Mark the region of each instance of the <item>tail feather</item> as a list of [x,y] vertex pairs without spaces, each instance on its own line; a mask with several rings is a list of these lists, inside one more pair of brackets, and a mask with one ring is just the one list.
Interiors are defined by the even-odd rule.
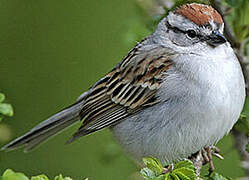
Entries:
[[33,149],[43,142],[47,140],[49,138],[55,135],[71,125],[80,119],[79,114],[81,110],[83,103],[82,101],[78,101],[77,103],[69,107],[54,115],[48,119],[42,122],[27,133],[11,142],[2,148],[2,150],[12,150],[20,147],[25,146],[25,152],[29,151]]
[[38,146],[40,144],[45,141],[49,138],[55,135],[61,131],[65,129],[77,121],[79,119],[75,118],[77,119],[73,119],[64,123],[57,127],[55,127],[52,129],[46,132],[45,132],[37,137],[35,137],[28,142],[24,150],[26,152],[28,152],[32,150]]

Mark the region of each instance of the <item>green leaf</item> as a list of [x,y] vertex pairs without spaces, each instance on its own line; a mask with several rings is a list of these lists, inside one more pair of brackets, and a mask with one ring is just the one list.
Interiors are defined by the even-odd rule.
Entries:
[[[29,180],[29,178],[22,173],[16,173],[13,171],[9,169],[8,169],[4,172],[3,176],[0,176],[0,180]],[[42,174],[43,175],[34,176],[30,179],[33,180],[49,180],[49,179],[46,175]],[[54,180],[72,180],[72,178],[68,177],[64,177],[61,175],[59,175],[55,177]],[[162,179],[155,179],[156,180],[164,180]],[[150,179],[150,180],[154,180],[154,179]]]
[[148,158],[143,158],[143,161],[144,163],[147,167],[148,168],[154,172],[156,176],[160,175],[162,172],[163,167],[162,166],[160,162],[155,158],[150,157]]
[[63,177],[60,173],[60,175],[55,177],[54,180],[73,180],[69,177],[67,177],[63,178]]
[[193,164],[192,161],[188,160],[184,160],[177,163],[174,166],[173,172],[170,172],[166,174],[162,174],[162,170],[163,168],[161,164],[157,159],[151,157],[149,158],[144,158],[143,160],[147,167],[142,169],[140,172],[146,180],[162,180],[160,179],[169,180],[196,180],[197,176],[196,171],[196,169]]
[[166,174],[165,176],[165,180],[175,180],[169,175],[171,174]]
[[196,172],[194,172],[196,171],[190,168],[182,167],[183,168],[179,168],[173,171],[173,173],[178,174],[176,173],[180,173],[186,176],[191,180],[196,180],[197,176]]
[[246,150],[249,154],[249,141],[246,146]]
[[29,180],[29,178],[22,173],[16,173],[10,169],[7,169],[4,173],[2,177],[1,176],[2,180]]
[[174,173],[170,174],[171,177],[175,180],[182,180],[175,174]]
[[209,176],[208,180],[228,180],[230,179],[226,178],[219,174],[215,172],[213,173]]
[[192,161],[188,160],[185,160],[181,161],[175,164],[174,166],[174,170],[178,169],[183,167],[191,169],[195,171],[196,171],[196,169],[193,164]]
[[165,180],[165,175],[161,175],[159,176],[158,176],[152,179],[155,180]]
[[13,110],[12,106],[9,104],[2,103],[1,105],[0,103],[0,114],[2,114],[8,116],[13,116],[14,113]]
[[182,180],[190,180],[190,178],[183,174],[184,173],[178,172],[173,173],[175,174]]
[[65,177],[64,180],[71,180],[73,179],[69,177]]
[[231,9],[233,10],[231,15],[230,16],[230,20],[235,36],[237,42],[240,43],[249,36],[249,13],[248,15],[249,7],[249,1],[247,0],[236,0],[236,7]]
[[238,7],[240,5],[241,1],[242,0],[226,0],[226,3],[232,7]]
[[238,121],[235,125],[235,129],[239,131],[247,134],[248,132],[249,134],[249,98],[247,97],[245,102],[243,110]]
[[247,117],[249,117],[249,97],[246,97],[244,106],[241,114]]
[[60,174],[60,175],[55,177],[54,180],[64,180],[63,176]]
[[47,176],[43,174],[42,175],[34,176],[30,179],[32,180],[49,180]]
[[0,94],[0,103],[4,101],[5,99],[5,95],[1,93]]
[[196,171],[196,169],[193,164],[192,161],[188,160],[184,160],[182,161],[181,161],[175,164],[174,169],[172,174],[176,175],[178,177],[182,180],[193,180],[197,178]]
[[155,173],[150,169],[146,167],[147,168],[143,168],[140,172],[142,175],[146,180],[150,180],[156,177]]

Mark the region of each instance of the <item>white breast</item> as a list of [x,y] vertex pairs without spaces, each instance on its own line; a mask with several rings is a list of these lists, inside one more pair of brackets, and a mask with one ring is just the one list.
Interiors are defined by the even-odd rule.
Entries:
[[114,134],[124,147],[133,155],[139,159],[146,156],[153,156],[159,158],[163,163],[176,161],[186,157],[198,151],[203,147],[207,145],[212,145],[222,138],[232,127],[237,120],[243,107],[245,96],[245,88],[243,76],[238,62],[233,54],[229,49],[230,54],[224,52],[218,53],[211,58],[207,58],[196,55],[189,55],[178,56],[175,60],[175,65],[170,69],[158,95],[163,102],[152,107],[148,108],[116,125],[113,129]]

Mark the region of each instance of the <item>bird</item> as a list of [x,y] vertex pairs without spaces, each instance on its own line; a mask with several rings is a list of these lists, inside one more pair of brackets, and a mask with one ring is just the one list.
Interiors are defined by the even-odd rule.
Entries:
[[82,121],[81,126],[67,142],[70,143],[83,136],[88,135],[108,127],[126,152],[138,162],[144,157],[151,156],[156,158],[164,164],[176,162],[186,158],[206,147],[214,145],[225,135],[229,132],[238,119],[242,110],[245,99],[245,83],[241,68],[233,49],[223,34],[224,24],[222,17],[214,8],[209,5],[191,3],[182,5],[169,12],[167,16],[162,19],[153,33],[146,37],[132,49],[128,53],[114,68],[79,97],[75,103],[57,113],[39,124],[22,136],[4,146],[1,150],[11,150],[22,147],[27,152],[33,149],[45,141],[78,121]]

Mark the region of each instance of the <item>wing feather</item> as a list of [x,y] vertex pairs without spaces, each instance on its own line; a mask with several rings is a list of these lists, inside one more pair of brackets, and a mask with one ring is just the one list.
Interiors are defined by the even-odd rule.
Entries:
[[117,123],[135,112],[159,102],[156,95],[159,87],[163,79],[166,75],[166,72],[173,63],[170,59],[168,50],[163,50],[160,46],[160,50],[153,48],[150,50],[144,51],[140,49],[141,43],[131,50],[121,63],[117,66],[103,78],[99,81],[90,89],[89,94],[85,99],[85,103],[80,114],[81,118],[84,119],[82,125],[69,141],[69,143],[80,137]]

